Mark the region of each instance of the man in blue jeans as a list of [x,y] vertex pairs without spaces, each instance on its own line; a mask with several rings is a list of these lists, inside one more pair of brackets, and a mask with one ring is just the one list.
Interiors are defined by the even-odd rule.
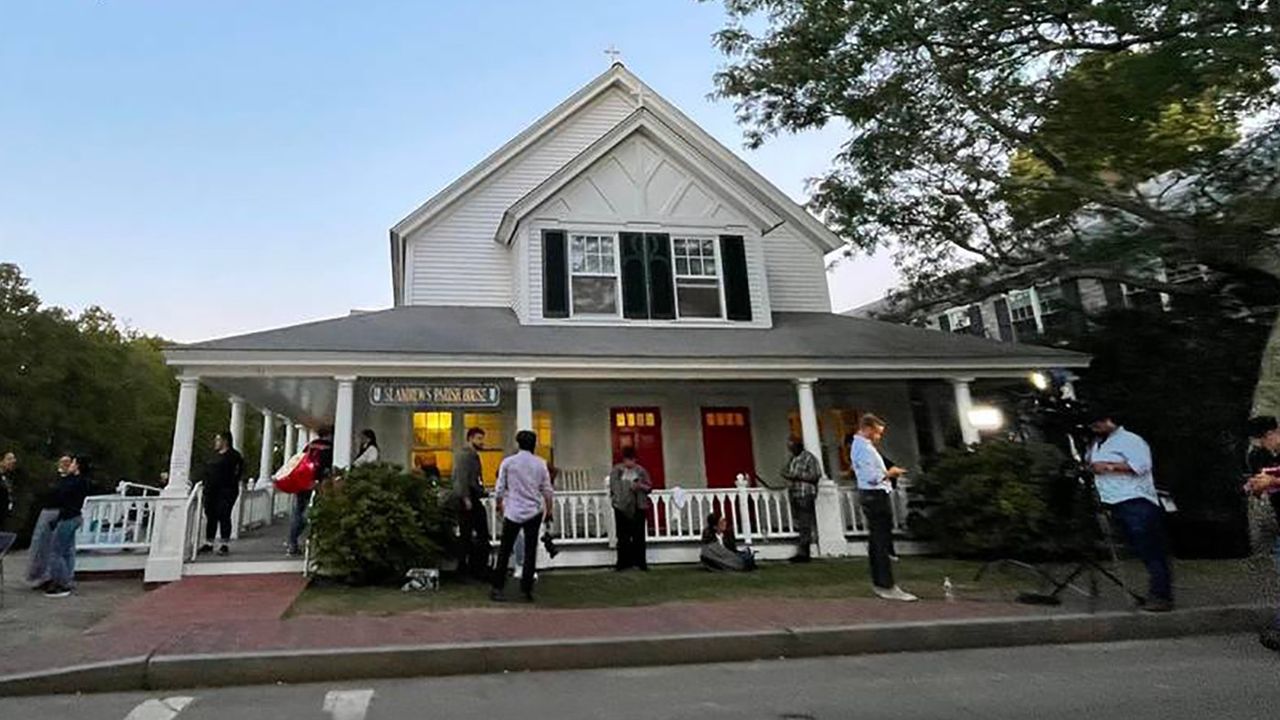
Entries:
[[1150,612],[1167,612],[1173,609],[1172,578],[1167,552],[1162,508],[1159,503],[1152,473],[1152,460],[1150,448],[1142,438],[1119,425],[1111,412],[1099,412],[1094,414],[1090,427],[1096,438],[1088,452],[1087,457],[1100,500],[1108,510],[1112,519],[1120,526],[1129,545],[1145,565],[1149,576],[1149,590],[1143,609]]

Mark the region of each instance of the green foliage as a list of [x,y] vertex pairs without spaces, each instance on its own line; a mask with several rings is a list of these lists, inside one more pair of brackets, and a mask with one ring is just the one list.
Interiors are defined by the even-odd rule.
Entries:
[[1064,457],[1055,447],[1046,444],[988,441],[971,450],[948,450],[941,455],[930,470],[913,481],[914,503],[921,509],[911,515],[911,529],[923,539],[936,543],[941,551],[950,555],[985,558],[1012,557],[1020,558],[1039,557],[1056,552],[1062,518],[1061,508],[1056,509],[1051,494],[1060,486]]
[[354,467],[338,480],[325,485],[318,494],[310,513],[312,555],[320,573],[354,585],[394,583],[402,580],[409,568],[437,566],[441,555],[442,512],[439,491],[428,484],[423,477],[387,463]]
[[[1276,69],[1280,64],[1280,16],[1271,3],[1249,0],[1102,0],[1095,2],[958,0],[941,4],[930,0],[724,0],[729,22],[715,40],[731,61],[716,77],[717,95],[734,101],[749,144],[758,146],[773,135],[836,124],[850,128],[849,139],[815,187],[812,205],[857,250],[891,249],[912,287],[903,299],[911,305],[953,304],[1063,276],[1121,280],[1137,287],[1155,287],[1146,267],[1155,259],[1203,264],[1220,278],[1203,291],[1230,296],[1266,287],[1272,303],[1280,288],[1274,269],[1258,274],[1280,222],[1274,166],[1280,154]],[[978,259],[984,271],[964,279],[953,273]],[[1245,133],[1244,119],[1254,120],[1254,131]]]
[[[25,530],[36,481],[52,476],[55,459],[65,453],[89,453],[96,460],[98,491],[109,491],[119,479],[155,484],[168,465],[178,388],[174,375],[161,356],[162,340],[125,329],[107,312],[95,305],[76,316],[61,308],[44,306],[16,264],[0,264],[0,452],[13,451],[19,456],[17,521],[12,529]],[[212,391],[202,390],[198,406],[196,459],[205,452],[214,432],[227,426],[229,408]],[[251,468],[257,465],[257,439],[251,426],[245,455]]]

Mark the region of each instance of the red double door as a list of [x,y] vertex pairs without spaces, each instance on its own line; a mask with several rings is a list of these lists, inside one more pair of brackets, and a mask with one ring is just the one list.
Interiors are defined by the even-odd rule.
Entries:
[[[754,477],[755,469],[749,409],[744,407],[703,407],[700,414],[704,462],[708,488],[732,488],[739,473]],[[623,448],[634,447],[638,461],[649,473],[655,489],[665,488],[665,466],[663,453],[662,418],[660,409],[656,407],[617,407],[610,410],[613,463],[621,462]]]

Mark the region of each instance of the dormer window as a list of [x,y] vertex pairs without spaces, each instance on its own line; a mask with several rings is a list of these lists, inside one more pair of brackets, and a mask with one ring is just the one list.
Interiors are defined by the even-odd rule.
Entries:
[[616,316],[618,312],[618,291],[616,245],[614,235],[574,234],[570,236],[570,258],[572,314],[577,315],[603,315]]

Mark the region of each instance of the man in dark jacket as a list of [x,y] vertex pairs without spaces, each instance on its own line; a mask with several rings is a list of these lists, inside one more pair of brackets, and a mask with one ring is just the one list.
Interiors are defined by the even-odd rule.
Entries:
[[217,551],[218,555],[228,555],[232,533],[232,517],[244,472],[243,456],[233,447],[232,435],[228,430],[215,434],[213,458],[205,466],[203,495],[204,511],[206,519],[205,540],[199,552],[211,552],[216,534],[221,534],[221,543]]
[[482,465],[479,453],[484,447],[486,435],[484,430],[478,427],[467,429],[465,445],[454,454],[450,500],[458,519],[459,533],[458,575],[468,574],[478,579],[485,579],[489,571],[490,537],[486,511],[482,501],[486,494],[482,480]]
[[4,530],[8,518],[11,514],[14,506],[14,496],[13,477],[17,464],[17,456],[12,452],[6,452],[0,459],[0,531]]
[[[1249,477],[1243,489],[1249,494],[1269,501],[1276,516],[1276,523],[1280,526],[1280,424],[1274,416],[1252,417],[1249,422],[1249,433],[1252,445],[1247,456],[1247,468]],[[1280,651],[1280,611],[1270,625],[1261,632],[1260,639],[1263,645],[1273,650]],[[1278,571],[1280,571],[1280,535],[1273,540],[1273,556]]]

